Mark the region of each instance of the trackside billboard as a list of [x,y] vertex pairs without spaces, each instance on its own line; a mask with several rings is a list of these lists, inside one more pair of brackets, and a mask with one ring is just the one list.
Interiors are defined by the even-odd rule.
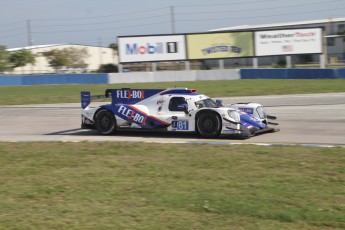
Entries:
[[253,32],[233,32],[231,33],[221,33],[199,34],[195,34],[187,35],[187,49],[188,59],[205,59],[226,58],[249,57],[254,55],[254,51]]
[[296,54],[309,54],[322,53],[322,28],[313,28],[311,29],[295,29],[281,30],[265,31],[255,32],[255,55],[258,56],[283,55]]
[[118,39],[118,46],[120,63],[141,62],[161,61],[186,60],[186,54],[185,35],[163,35],[161,36],[120,37]]

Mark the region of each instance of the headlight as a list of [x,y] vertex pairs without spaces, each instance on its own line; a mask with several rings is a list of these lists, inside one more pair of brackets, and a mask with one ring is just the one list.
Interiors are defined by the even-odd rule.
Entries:
[[258,108],[256,109],[258,114],[259,114],[260,118],[265,119],[266,119],[267,115],[264,108],[262,106],[258,106],[260,107],[256,107]]
[[228,115],[232,118],[237,122],[240,122],[240,116],[239,112],[238,112],[235,110],[228,110]]

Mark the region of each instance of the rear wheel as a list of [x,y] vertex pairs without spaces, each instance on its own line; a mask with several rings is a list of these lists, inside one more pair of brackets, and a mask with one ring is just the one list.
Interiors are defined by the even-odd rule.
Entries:
[[219,136],[221,131],[221,120],[219,116],[219,115],[214,112],[208,111],[204,112],[198,117],[196,124],[197,126],[197,130],[201,136],[208,138],[214,138]]
[[109,135],[115,132],[116,128],[116,120],[114,115],[111,111],[104,109],[102,109],[96,114],[95,119],[95,126],[98,132],[99,132],[104,135]]

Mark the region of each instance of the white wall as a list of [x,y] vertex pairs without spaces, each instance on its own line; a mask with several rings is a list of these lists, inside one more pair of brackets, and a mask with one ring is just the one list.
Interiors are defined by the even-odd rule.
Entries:
[[238,69],[224,69],[222,70],[198,70],[196,74],[197,75],[196,80],[236,80],[240,79],[240,70]]
[[151,72],[139,72],[117,73],[113,73],[109,74],[109,78],[108,80],[109,84],[126,83],[131,83],[154,82],[163,82],[186,81],[211,80],[236,80],[240,79],[240,73],[239,69],[228,69],[224,70],[209,70],[177,71],[173,71]]

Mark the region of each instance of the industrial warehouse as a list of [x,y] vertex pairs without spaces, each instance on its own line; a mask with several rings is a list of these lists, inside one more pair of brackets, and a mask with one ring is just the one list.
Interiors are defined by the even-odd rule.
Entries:
[[[345,18],[334,18],[332,19],[327,19],[268,24],[260,25],[246,25],[214,29],[201,34],[204,36],[208,34],[262,31],[278,31],[298,29],[318,28],[322,30],[322,45],[319,52],[315,53],[298,53],[288,52],[291,46],[285,46],[286,54],[282,53],[278,55],[268,53],[264,55],[236,55],[223,58],[221,56],[216,58],[198,57],[188,60],[182,57],[165,60],[166,59],[151,59],[153,55],[146,59],[137,59],[121,62],[116,50],[104,47],[66,44],[34,45],[36,46],[21,47],[8,49],[8,51],[16,51],[22,49],[30,50],[36,56],[36,61],[34,65],[29,64],[25,66],[16,68],[5,74],[36,74],[59,73],[85,73],[96,72],[102,64],[113,64],[119,66],[119,72],[153,71],[180,70],[199,70],[222,69],[247,68],[268,68],[272,67],[287,68],[337,68],[342,67],[345,62],[345,44],[344,35],[340,33],[345,29]],[[75,69],[63,69],[57,70],[51,67],[43,53],[51,50],[68,48],[69,47],[87,50],[87,56],[84,61],[86,67]],[[229,45],[220,45],[207,47],[203,49],[203,53],[213,53],[217,50],[226,50],[230,47],[231,53],[239,53],[241,48]],[[263,39],[281,38],[279,39],[290,38],[294,35],[274,34],[268,35],[259,35]],[[140,43],[142,43],[147,36],[155,37],[161,35],[148,35],[146,36],[134,36],[130,37],[122,36]],[[135,47],[127,47],[133,54]],[[168,44],[171,49],[175,48],[174,44]],[[122,39],[120,35],[117,42]],[[119,44],[120,50],[121,53],[121,44]],[[163,50],[162,46],[159,50]]]

